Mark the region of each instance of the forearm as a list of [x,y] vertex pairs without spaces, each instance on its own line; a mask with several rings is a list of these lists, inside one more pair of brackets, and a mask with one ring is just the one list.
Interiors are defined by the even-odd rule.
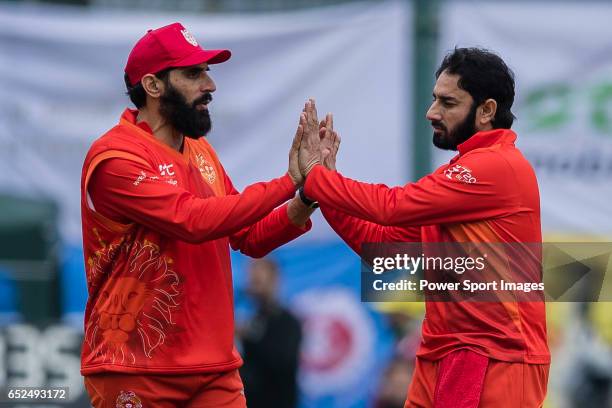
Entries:
[[238,232],[230,237],[230,242],[233,249],[238,250],[247,255],[256,258],[263,257],[273,250],[287,243],[309,231],[312,227],[312,223],[306,215],[310,212],[301,207],[292,200],[288,203],[276,209],[258,222]]
[[315,208],[311,208],[306,205],[299,197],[295,197],[289,201],[287,208],[287,213],[288,217],[292,224],[300,228],[305,228],[311,216],[315,210]]
[[387,227],[370,222],[354,217],[333,209],[327,206],[322,206],[321,209],[323,215],[333,230],[360,256],[362,249],[362,244],[367,243],[394,242],[418,242],[421,240],[420,227]]

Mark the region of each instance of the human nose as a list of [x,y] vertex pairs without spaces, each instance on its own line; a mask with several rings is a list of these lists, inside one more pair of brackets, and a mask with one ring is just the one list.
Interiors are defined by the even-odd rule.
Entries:
[[430,121],[437,121],[441,120],[441,116],[436,106],[435,102],[430,105],[430,106],[426,113],[426,118]]
[[201,89],[202,92],[207,92],[211,93],[216,91],[216,85],[214,81],[211,77],[207,75],[206,79],[203,83]]

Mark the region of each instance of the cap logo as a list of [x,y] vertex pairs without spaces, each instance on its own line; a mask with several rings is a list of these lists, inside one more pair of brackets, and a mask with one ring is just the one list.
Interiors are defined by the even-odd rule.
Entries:
[[187,42],[194,46],[198,46],[198,44],[196,40],[192,34],[186,29],[184,29],[180,31]]

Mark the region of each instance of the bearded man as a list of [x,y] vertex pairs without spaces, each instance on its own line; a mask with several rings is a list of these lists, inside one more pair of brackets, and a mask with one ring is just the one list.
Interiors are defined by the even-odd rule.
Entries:
[[[538,185],[533,169],[515,145],[516,135],[511,129],[514,118],[511,109],[515,94],[513,73],[499,56],[486,50],[475,48],[457,48],[445,57],[437,71],[432,103],[426,115],[433,128],[433,144],[439,148],[459,151],[451,161],[416,182],[392,188],[350,180],[336,171],[335,160],[339,142],[330,116],[318,124],[314,102],[308,102],[300,120],[304,129],[299,155],[300,167],[305,178],[304,193],[308,199],[318,201],[324,216],[331,226],[357,253],[361,253],[363,243],[408,242],[437,243],[505,243],[509,246],[541,243],[540,209]],[[545,308],[543,298],[531,298],[527,301],[509,300],[482,303],[471,301],[438,301],[427,298],[425,319],[422,326],[422,341],[417,353],[414,372],[405,407],[410,408],[434,407],[439,408],[488,408],[541,407],[545,398],[550,359],[546,336]]]
[[288,172],[280,178],[250,185],[241,193],[237,192],[205,136],[212,129],[208,107],[217,88],[209,74],[209,65],[225,62],[231,55],[229,50],[204,50],[181,24],[175,23],[146,33],[131,50],[125,69],[127,93],[137,109],[126,109],[117,125],[93,143],[85,159],[82,175],[81,200],[84,249],[89,297],[85,315],[85,339],[82,351],[82,372],[93,407],[245,407],[245,396],[238,369],[242,362],[233,344],[234,332],[232,281],[229,246],[253,257],[260,257],[307,231],[311,226],[309,217],[313,210],[294,194],[303,182],[297,163],[297,153],[302,134],[299,126],[290,150]]

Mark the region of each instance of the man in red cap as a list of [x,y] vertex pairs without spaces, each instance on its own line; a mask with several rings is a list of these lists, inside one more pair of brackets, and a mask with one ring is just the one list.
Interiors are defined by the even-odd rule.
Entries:
[[208,106],[216,89],[207,66],[229,60],[229,50],[204,50],[181,24],[175,23],[146,33],[130,52],[125,71],[125,79],[129,96],[138,110],[126,109],[117,125],[93,143],[86,157],[82,171],[81,199],[84,251],[89,297],[85,314],[85,339],[82,351],[82,372],[93,407],[246,407],[243,386],[237,370],[242,361],[233,345],[234,330],[232,284],[229,246],[251,256],[260,257],[309,230],[312,209],[299,198],[293,198],[303,179],[297,166],[297,153],[302,133],[299,126],[290,150],[288,172],[280,178],[248,186],[242,193],[237,192],[205,136],[211,128]]

